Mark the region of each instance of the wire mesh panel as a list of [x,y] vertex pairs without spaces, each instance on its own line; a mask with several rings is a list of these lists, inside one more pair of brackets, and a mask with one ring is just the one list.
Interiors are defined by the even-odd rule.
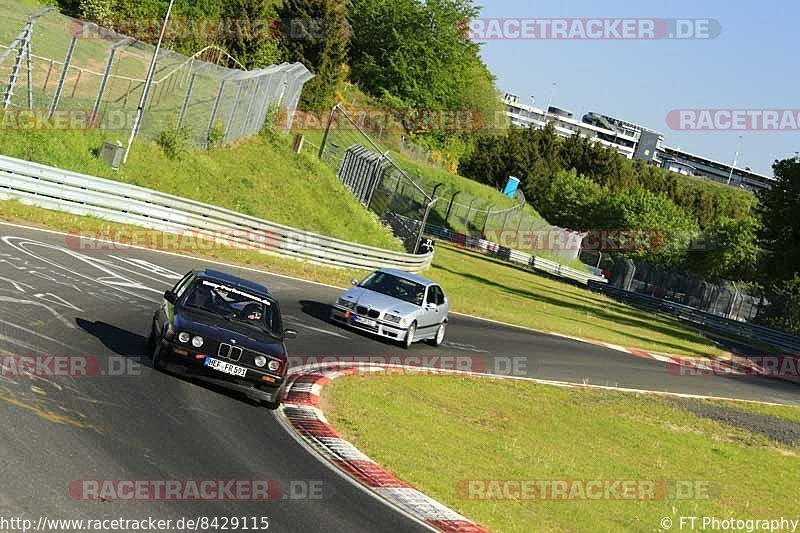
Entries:
[[[11,117],[15,111],[35,112],[51,121],[61,119],[61,127],[98,127],[124,138],[130,130],[145,87],[145,81],[155,48],[151,45],[97,26],[61,15],[51,8],[45,9],[11,3],[4,7],[4,16],[0,21],[0,84],[3,96],[3,107]],[[172,52],[167,41],[159,52],[139,131],[140,136],[153,139],[166,129],[180,127],[187,131],[194,144],[205,147],[213,133],[217,141],[228,142],[258,132],[273,111],[283,117],[292,117],[304,85],[313,75],[301,64],[285,63],[247,72],[233,57],[217,46],[207,46],[190,57]],[[292,121],[287,120],[279,126],[288,131]]]

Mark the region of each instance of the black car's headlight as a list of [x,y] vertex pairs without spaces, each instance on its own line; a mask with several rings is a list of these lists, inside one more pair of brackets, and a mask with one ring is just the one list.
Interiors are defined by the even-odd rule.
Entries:
[[178,335],[178,340],[182,343],[187,343],[191,340],[191,335],[187,332],[180,332]]
[[346,299],[342,298],[337,299],[337,304],[340,306],[345,307],[349,309],[353,309],[355,305],[355,303]]
[[255,365],[260,368],[265,366],[267,364],[267,360],[266,357],[262,356],[256,356],[254,360]]
[[271,371],[276,372],[280,369],[281,365],[280,361],[274,360],[270,360],[268,364],[268,369]]
[[384,315],[384,320],[388,322],[399,324],[401,323],[402,319],[400,316],[393,315],[389,314],[385,314],[387,315]]
[[200,336],[194,336],[191,341],[193,347],[198,348],[200,348],[204,343],[204,339]]

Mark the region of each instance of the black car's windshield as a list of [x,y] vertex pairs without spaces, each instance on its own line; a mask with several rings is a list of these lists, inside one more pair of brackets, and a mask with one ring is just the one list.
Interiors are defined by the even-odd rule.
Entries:
[[259,328],[275,335],[279,335],[281,327],[279,314],[274,303],[268,299],[248,292],[237,287],[229,286],[219,282],[204,279],[196,281],[187,294],[184,304],[188,307],[199,309]]
[[419,283],[382,272],[374,272],[360,283],[359,286],[366,289],[393,297],[417,305],[422,305],[425,291],[425,287]]

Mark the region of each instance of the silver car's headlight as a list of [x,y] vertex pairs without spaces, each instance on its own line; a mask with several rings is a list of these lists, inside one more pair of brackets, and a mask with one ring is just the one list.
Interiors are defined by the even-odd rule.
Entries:
[[388,314],[384,315],[384,320],[388,322],[399,324],[404,320],[399,316]]
[[346,299],[342,298],[338,298],[337,303],[340,306],[345,307],[351,309],[355,306],[355,303]]

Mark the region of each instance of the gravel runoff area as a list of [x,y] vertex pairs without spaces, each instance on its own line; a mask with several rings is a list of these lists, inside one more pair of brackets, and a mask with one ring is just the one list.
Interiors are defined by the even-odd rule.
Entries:
[[731,407],[719,405],[713,405],[707,402],[687,399],[676,399],[675,402],[677,406],[696,415],[713,420],[756,434],[762,435],[769,439],[783,444],[794,445],[800,443],[800,423],[778,417],[741,410]]

